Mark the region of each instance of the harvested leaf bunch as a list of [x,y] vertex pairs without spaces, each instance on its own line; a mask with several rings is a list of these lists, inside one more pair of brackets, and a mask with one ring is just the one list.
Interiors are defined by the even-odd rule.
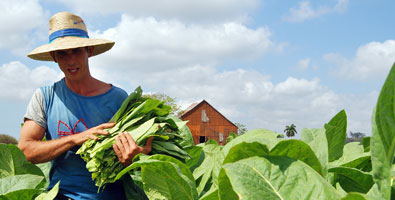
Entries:
[[146,139],[154,135],[151,154],[164,154],[172,156],[178,159],[183,160],[190,156],[185,152],[180,144],[183,139],[180,134],[180,130],[187,122],[173,119],[169,114],[171,110],[170,106],[165,105],[165,102],[146,97],[142,97],[142,90],[139,86],[135,91],[128,96],[122,104],[120,108],[110,120],[115,122],[115,126],[108,129],[109,135],[100,135],[98,140],[89,140],[85,142],[77,152],[87,162],[86,167],[92,174],[92,178],[99,189],[109,183],[115,182],[115,178],[119,172],[125,168],[119,161],[112,147],[115,142],[115,138],[118,134],[127,131],[133,138],[137,145],[141,146],[145,145]]

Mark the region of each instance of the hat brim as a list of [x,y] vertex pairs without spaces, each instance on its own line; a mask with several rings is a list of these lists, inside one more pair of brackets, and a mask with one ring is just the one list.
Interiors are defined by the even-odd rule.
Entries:
[[93,56],[100,54],[107,51],[112,48],[115,43],[115,42],[107,40],[101,39],[96,39],[77,37],[67,36],[69,37],[64,37],[58,38],[49,44],[43,45],[35,49],[27,55],[29,57],[36,60],[47,61],[53,61],[53,59],[50,54],[50,52],[58,50],[72,49],[82,47],[93,46],[94,48],[92,57]]

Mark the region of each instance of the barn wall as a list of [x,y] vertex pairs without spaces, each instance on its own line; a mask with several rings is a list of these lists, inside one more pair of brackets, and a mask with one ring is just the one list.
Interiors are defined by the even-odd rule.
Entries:
[[[205,136],[206,140],[213,139],[217,141],[218,143],[222,145],[226,143],[226,139],[231,132],[237,133],[237,127],[230,122],[225,118],[218,112],[207,103],[204,101],[188,113],[181,118],[184,120],[188,120],[189,122],[187,124],[190,129],[192,133],[195,145],[199,143],[200,136]],[[208,120],[207,122],[202,122],[202,110],[205,110]],[[221,143],[219,140],[219,136],[221,132],[223,135],[223,140]]]

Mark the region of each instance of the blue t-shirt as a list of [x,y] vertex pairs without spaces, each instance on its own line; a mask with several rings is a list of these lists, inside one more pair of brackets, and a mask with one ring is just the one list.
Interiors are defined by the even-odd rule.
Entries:
[[[123,90],[114,86],[105,93],[95,96],[82,96],[75,93],[70,90],[65,83],[64,78],[50,86],[40,87],[43,96],[47,124],[46,137],[48,141],[54,139],[80,133],[88,129],[109,121],[116,112],[127,97],[127,93]],[[76,146],[52,161],[52,167],[50,173],[50,189],[60,180],[60,193],[74,199],[126,199],[121,181],[106,186],[102,192],[97,193],[98,189],[91,178],[91,174],[86,168],[86,163],[79,155],[75,154],[80,146]]]

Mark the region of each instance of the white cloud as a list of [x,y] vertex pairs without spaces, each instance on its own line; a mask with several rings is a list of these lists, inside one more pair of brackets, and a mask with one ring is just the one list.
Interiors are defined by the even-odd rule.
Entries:
[[329,62],[338,65],[333,73],[340,77],[345,78],[356,80],[364,80],[362,81],[370,80],[383,79],[387,75],[389,70],[393,64],[395,60],[395,40],[388,40],[384,42],[371,42],[358,48],[355,57],[348,59],[340,55],[335,53],[331,53],[324,56],[324,59]]
[[277,47],[270,39],[271,32],[264,28],[250,29],[238,23],[229,23],[213,25],[188,25],[175,20],[158,20],[152,17],[146,18],[134,18],[127,15],[123,15],[121,22],[115,27],[102,32],[90,32],[91,38],[107,38],[115,41],[116,43],[112,50],[104,55],[97,58],[96,66],[101,66],[134,71],[157,71],[175,69],[198,64],[205,65],[211,65],[226,60],[255,59],[253,58],[262,57],[264,53]]
[[41,86],[45,85],[50,84],[59,79],[61,75],[53,69],[45,66],[41,66],[33,69],[30,69],[20,62],[14,61],[0,66],[0,99],[5,100],[26,100],[30,98],[35,89]]
[[[38,0],[9,0],[5,1],[0,1],[0,49],[6,49],[11,51],[17,54],[26,54],[27,51],[30,50],[30,46],[33,42],[33,38],[38,39],[34,36],[32,36],[33,29],[47,24],[47,19],[41,6]],[[43,35],[48,34],[45,32],[39,32]]]
[[297,65],[297,69],[301,71],[305,71],[310,67],[311,63],[311,59],[309,58],[304,58],[306,59],[302,59],[298,61]]
[[374,91],[373,92],[366,94],[354,95],[356,94],[346,94],[341,96],[341,100],[343,105],[345,105],[348,120],[347,123],[348,131],[357,132],[361,132],[370,135],[372,130],[371,125],[371,120],[373,112],[374,107],[376,104],[379,93],[380,92]]
[[152,17],[163,19],[176,19],[187,22],[198,23],[204,22],[205,23],[225,22],[234,21],[245,21],[248,17],[248,12],[259,6],[260,0],[203,0],[195,1],[173,0],[158,1],[152,0],[138,1],[140,0],[114,0],[110,1],[102,0],[87,0],[83,1],[75,0],[58,0],[79,13],[83,13],[96,15],[99,13],[103,14],[124,13],[137,17]]
[[289,13],[283,18],[285,21],[294,22],[300,22],[311,19],[320,17],[327,14],[339,12],[343,12],[347,9],[348,3],[349,0],[337,0],[337,3],[333,6],[320,6],[316,9],[312,8],[310,1],[306,0],[302,1],[300,1],[298,7],[293,7],[289,9]]

